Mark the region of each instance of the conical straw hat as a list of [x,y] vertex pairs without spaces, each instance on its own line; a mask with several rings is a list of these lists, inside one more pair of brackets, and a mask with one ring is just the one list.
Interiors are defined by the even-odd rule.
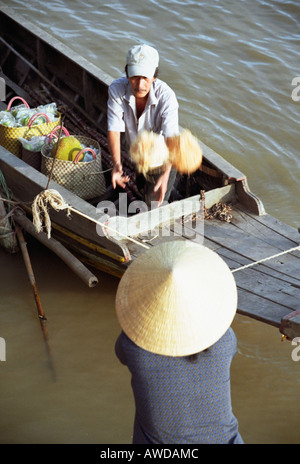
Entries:
[[229,268],[219,255],[204,246],[181,240],[176,240],[162,243],[144,252],[130,264],[120,281],[116,296],[116,311],[119,322],[123,330],[132,341],[143,349],[157,354],[173,356],[183,356],[200,352],[215,343],[226,331],[230,326],[236,312],[237,304],[237,290],[234,278]]

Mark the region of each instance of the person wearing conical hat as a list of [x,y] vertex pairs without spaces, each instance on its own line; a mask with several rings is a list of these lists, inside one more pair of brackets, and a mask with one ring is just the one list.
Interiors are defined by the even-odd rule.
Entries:
[[[166,138],[177,135],[179,131],[178,116],[178,103],[175,93],[165,82],[158,78],[159,54],[156,49],[146,44],[138,44],[131,47],[127,53],[125,70],[126,76],[114,80],[110,85],[108,91],[107,115],[108,143],[113,163],[111,179],[113,188],[119,187],[124,188],[130,178],[124,175],[121,156],[121,134],[124,133],[126,148],[128,152],[138,133],[143,130],[161,134]],[[137,184],[143,192],[143,199],[148,207],[152,206],[151,202],[156,202],[158,207],[163,201],[168,201],[176,177],[176,173],[169,162],[165,165],[159,165],[151,177],[144,178],[143,174],[138,175]]]
[[136,409],[132,444],[243,444],[238,429],[238,422],[232,411],[230,379],[230,366],[236,351],[236,338],[231,326],[237,307],[237,288],[231,271],[219,255],[204,246],[182,240],[164,242],[145,251],[131,263],[121,279],[116,293],[116,312],[122,331],[116,342],[115,349],[117,357],[130,371]]

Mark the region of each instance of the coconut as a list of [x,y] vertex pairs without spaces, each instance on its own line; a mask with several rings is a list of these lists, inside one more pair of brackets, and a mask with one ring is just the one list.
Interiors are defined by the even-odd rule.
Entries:
[[150,131],[142,130],[137,136],[131,145],[130,150],[130,154],[132,159],[136,164],[137,170],[145,175],[150,171],[159,167],[161,167],[169,162],[169,152],[163,136]]
[[168,147],[169,151],[169,159],[174,169],[183,174],[190,174],[196,171],[201,165],[203,156],[201,147],[196,137],[195,138],[188,129],[183,129],[180,134],[166,139],[166,143]]

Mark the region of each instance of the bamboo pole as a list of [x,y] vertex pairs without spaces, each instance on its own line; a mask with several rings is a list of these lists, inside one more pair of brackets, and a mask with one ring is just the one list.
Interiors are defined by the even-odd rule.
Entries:
[[52,372],[53,380],[56,381],[56,375],[53,360],[49,343],[48,330],[47,331],[46,321],[47,319],[43,310],[40,298],[37,287],[35,278],[30,259],[25,239],[21,229],[19,225],[16,225],[16,233],[26,268],[29,280],[32,286],[37,309],[44,340],[45,342],[46,350],[50,368]]
[[48,238],[46,234],[42,232],[37,233],[34,226],[30,220],[25,215],[18,210],[14,216],[14,220],[27,232],[47,247],[63,260],[70,268],[73,272],[81,278],[89,287],[93,287],[98,284],[98,280],[96,276],[89,271],[77,258],[58,241],[52,238]]

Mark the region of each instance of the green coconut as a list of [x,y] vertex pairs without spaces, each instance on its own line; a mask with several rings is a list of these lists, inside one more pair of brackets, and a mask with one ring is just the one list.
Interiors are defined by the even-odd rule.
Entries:
[[[60,139],[59,145],[57,151],[57,159],[65,160],[74,161],[74,160],[78,154],[83,148],[82,144],[80,142],[76,137],[72,136],[68,136]],[[51,151],[51,156],[53,157],[55,156],[57,143],[55,143]]]

